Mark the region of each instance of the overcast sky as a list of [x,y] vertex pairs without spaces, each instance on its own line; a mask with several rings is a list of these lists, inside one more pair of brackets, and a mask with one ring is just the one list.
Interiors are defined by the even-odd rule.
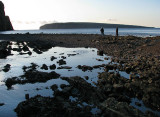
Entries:
[[148,26],[159,27],[160,29],[160,0],[0,0],[4,3],[5,7],[6,15],[9,15],[13,25],[14,29],[37,29],[42,25],[46,23],[59,22],[94,22],[107,23],[124,24],[137,25]]

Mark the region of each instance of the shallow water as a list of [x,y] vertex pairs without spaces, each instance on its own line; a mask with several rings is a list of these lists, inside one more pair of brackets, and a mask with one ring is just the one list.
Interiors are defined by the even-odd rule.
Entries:
[[[32,62],[38,65],[37,70],[40,71],[49,72],[54,71],[62,75],[60,76],[63,77],[79,76],[84,78],[84,76],[88,76],[90,78],[86,81],[94,85],[93,81],[94,82],[98,82],[97,81],[98,72],[103,72],[103,69],[101,68],[90,71],[88,71],[84,72],[76,67],[79,65],[86,65],[91,66],[104,64],[108,64],[111,60],[104,60],[104,58],[109,56],[97,56],[97,49],[93,48],[69,48],[55,47],[46,52],[43,52],[43,54],[38,54],[34,52],[32,48],[29,48],[32,53],[31,57],[29,54],[20,55],[18,52],[12,51],[13,56],[9,56],[5,59],[0,59],[0,93],[1,91],[0,98],[0,103],[5,103],[5,105],[1,106],[0,109],[0,116],[6,117],[11,116],[13,117],[17,115],[16,114],[13,110],[20,102],[25,100],[25,94],[28,94],[27,93],[32,97],[38,94],[44,96],[53,96],[53,92],[50,88],[53,84],[57,84],[60,90],[60,84],[64,84],[68,85],[69,83],[66,81],[59,78],[50,80],[45,83],[38,83],[32,84],[28,83],[23,85],[19,84],[13,85],[11,90],[8,90],[3,81],[7,79],[7,78],[18,77],[24,74],[23,70],[22,69],[23,66],[30,66]],[[59,68],[59,64],[57,64],[57,61],[61,59],[62,56],[65,56],[66,65],[60,65],[63,66],[68,66],[72,67],[69,71],[68,69],[44,70],[39,68],[43,65],[41,64],[46,64],[48,66],[54,64]],[[5,72],[2,70],[3,68],[6,64],[10,64],[11,66],[11,70],[10,68],[9,72]],[[52,61],[50,59],[51,55],[58,58]],[[13,42],[12,48],[17,48],[17,47],[16,43]],[[104,61],[98,61],[95,59],[101,59]],[[71,56],[70,54],[76,54],[75,56]]]
[[[100,29],[96,28],[98,29],[94,28],[96,29],[45,29],[41,30],[43,29],[37,30],[20,30],[10,31],[6,31],[0,32],[0,34],[15,34],[17,33],[24,34],[28,32],[31,34],[43,34],[41,33],[46,34],[100,34]],[[119,28],[119,35],[122,36],[126,36],[130,35],[142,37],[155,36],[160,36],[160,28]],[[116,33],[116,29],[114,28],[105,28],[104,30],[104,34],[107,35],[115,35]]]
[[[136,108],[145,113],[146,111],[150,111],[154,113],[159,116],[160,116],[160,112],[152,110],[153,109],[148,108],[144,105],[143,101],[136,98],[131,98],[131,102],[130,105]],[[138,103],[142,105],[140,106],[138,106],[134,103],[138,102]]]
[[[83,71],[82,70],[77,68],[78,65],[85,65],[90,66],[106,64],[111,64],[110,56],[105,55],[103,56],[98,56],[97,53],[98,50],[94,48],[71,48],[57,47],[53,47],[47,51],[42,53],[43,54],[37,54],[37,53],[33,51],[33,47],[28,49],[32,52],[32,56],[27,54],[21,55],[17,52],[16,51],[12,51],[12,55],[9,56],[5,59],[0,59],[0,103],[4,103],[6,105],[0,106],[0,116],[7,117],[9,116],[14,117],[16,116],[16,113],[13,111],[20,102],[25,100],[25,94],[29,94],[31,98],[32,97],[38,95],[38,94],[44,96],[49,97],[47,96],[53,97],[53,91],[49,88],[56,83],[60,91],[61,90],[60,85],[63,84],[69,85],[70,84],[66,81],[59,78],[46,81],[48,82],[42,83],[33,83],[35,84],[28,83],[23,85],[19,84],[14,85],[13,84],[12,89],[8,90],[4,82],[7,78],[18,77],[24,74],[22,67],[25,66],[31,66],[31,63],[34,63],[38,65],[37,70],[39,71],[48,72],[55,71],[55,72],[60,74],[62,78],[63,77],[66,77],[79,76],[83,78],[89,83],[94,86],[98,79],[98,73],[102,72],[104,71],[103,67],[91,70]],[[57,68],[61,66],[68,66],[72,68],[70,69],[61,69],[49,70],[51,69],[46,70],[42,70],[41,67],[44,63],[48,66],[55,64]],[[10,64],[11,68],[9,72],[5,72],[4,73],[3,68],[6,64]],[[65,65],[60,65],[56,62],[58,61],[64,57],[66,57],[67,58],[63,60],[67,62],[66,63]],[[120,72],[119,70],[120,75],[126,78],[129,78],[129,74],[125,72]],[[92,113],[97,113],[101,110],[95,107],[92,109]],[[18,48],[18,47],[15,42],[12,42],[12,48]],[[51,56],[53,56],[58,58],[52,61],[51,61]],[[70,97],[71,101],[76,101],[76,98]],[[84,76],[88,76],[89,78],[87,81]],[[108,60],[104,59],[106,58],[110,58]],[[100,59],[102,61],[97,61]]]

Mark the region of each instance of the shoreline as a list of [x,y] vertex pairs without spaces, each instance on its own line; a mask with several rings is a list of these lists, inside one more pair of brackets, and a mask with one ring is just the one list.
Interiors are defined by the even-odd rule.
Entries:
[[[107,35],[103,36],[96,34],[0,34],[0,40],[11,41],[43,41],[48,42],[53,45],[55,46],[70,47],[94,47],[98,49],[106,51],[105,52],[105,54],[109,54],[109,55],[117,57],[120,56],[122,52],[118,54],[116,54],[116,51],[124,51],[124,53],[131,50],[134,54],[143,54],[148,56],[150,54],[156,55],[160,55],[159,47],[158,46],[160,43],[160,36],[152,37],[145,37],[127,36],[119,36],[119,38],[117,40],[115,36]],[[111,48],[113,52],[111,52],[110,53],[109,48]],[[146,53],[146,48],[149,51],[147,52]],[[108,47],[104,46],[107,45]],[[129,53],[128,53],[129,55],[131,54]],[[114,48],[114,52],[113,50]]]

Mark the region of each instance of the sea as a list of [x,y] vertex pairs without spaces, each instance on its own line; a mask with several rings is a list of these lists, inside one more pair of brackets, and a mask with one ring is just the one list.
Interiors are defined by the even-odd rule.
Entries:
[[[4,31],[0,32],[0,34],[24,34],[29,32],[31,34],[100,34],[100,29],[96,28],[92,29],[47,29],[31,30],[20,30],[8,31]],[[128,35],[132,36],[145,37],[149,37],[160,36],[160,28],[119,28],[119,35],[122,36],[130,36]],[[104,28],[104,34],[107,35],[115,35],[116,33],[116,29],[114,28]]]

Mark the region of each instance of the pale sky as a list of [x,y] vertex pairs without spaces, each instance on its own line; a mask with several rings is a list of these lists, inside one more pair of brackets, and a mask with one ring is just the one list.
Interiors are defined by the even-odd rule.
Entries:
[[13,25],[14,29],[18,30],[29,29],[39,29],[40,26],[46,23],[59,22],[93,22],[104,23],[125,24],[134,25],[149,26],[156,27],[160,28],[160,0],[0,0],[4,3],[6,15],[10,16],[10,19]]

